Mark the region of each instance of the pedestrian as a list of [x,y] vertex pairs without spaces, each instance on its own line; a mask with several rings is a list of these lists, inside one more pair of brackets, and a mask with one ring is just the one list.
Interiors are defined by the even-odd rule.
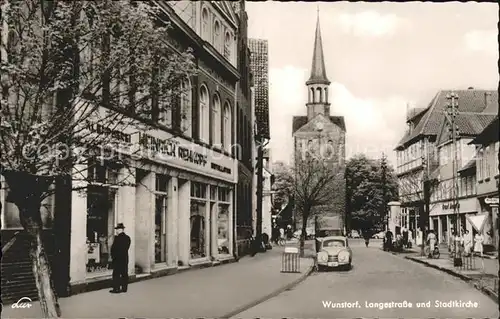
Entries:
[[434,250],[436,246],[436,236],[433,230],[430,230],[427,237],[427,241],[429,245],[429,249],[428,258],[432,258]]
[[388,251],[392,251],[392,247],[393,235],[391,231],[392,230],[388,230],[386,233],[386,246]]
[[111,253],[113,270],[113,289],[109,292],[114,293],[127,292],[128,286],[128,264],[129,260],[128,251],[130,247],[131,241],[130,237],[124,233],[125,226],[119,222],[115,228],[117,234],[114,239],[111,249]]
[[403,246],[406,248],[408,248],[408,238],[409,238],[408,234],[408,230],[404,227],[402,228],[403,240]]
[[474,252],[482,256],[483,252],[483,243],[484,239],[482,235],[479,233],[477,233],[474,239],[475,244],[474,245]]
[[279,229],[277,225],[275,224],[274,223],[272,230],[272,243],[273,241],[276,245],[278,244],[279,236]]
[[281,227],[279,231],[280,233],[280,239],[283,239],[284,241],[285,237],[285,232],[283,227]]
[[472,235],[469,230],[467,230],[465,231],[464,242],[464,253],[467,257],[468,256],[471,254],[472,248],[472,244],[473,240]]
[[367,229],[366,231],[362,231],[364,232],[362,233],[365,241],[365,246],[368,247],[370,238],[371,237],[369,232]]

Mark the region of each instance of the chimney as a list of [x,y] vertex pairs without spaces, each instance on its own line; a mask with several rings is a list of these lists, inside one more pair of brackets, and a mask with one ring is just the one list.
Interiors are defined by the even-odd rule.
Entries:
[[485,105],[485,109],[487,109],[492,106],[492,92],[487,91],[487,92],[484,93],[484,99]]

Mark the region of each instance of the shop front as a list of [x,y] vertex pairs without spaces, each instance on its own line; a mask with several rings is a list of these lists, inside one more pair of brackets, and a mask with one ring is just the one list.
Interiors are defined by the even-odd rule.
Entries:
[[[233,194],[237,180],[236,160],[229,156],[161,130],[134,133],[124,129],[119,131],[122,136],[129,135],[129,148],[124,154],[128,160],[121,166],[113,165],[105,160],[91,161],[74,166],[75,171],[83,172],[85,178],[73,182],[73,187],[86,187],[86,191],[73,191],[72,200],[70,282],[73,291],[82,291],[81,287],[97,281],[110,281],[112,272],[110,251],[115,233],[114,227],[118,223],[125,224],[125,233],[132,239],[129,251],[129,277],[167,274],[193,265],[222,262],[233,258]],[[89,179],[93,181],[91,186],[87,184]]]
[[498,248],[498,241],[499,223],[498,216],[499,202],[499,198],[497,193],[492,193],[485,196],[482,196],[477,198],[481,213],[486,215],[482,233],[484,240],[484,248],[485,252],[493,251]]
[[447,244],[453,231],[458,227],[459,231],[466,230],[473,232],[473,227],[467,219],[468,214],[470,216],[477,214],[476,198],[462,198],[464,199],[459,199],[457,207],[455,211],[455,205],[453,201],[449,201],[433,203],[432,202],[429,220],[430,229],[435,229],[439,242]]

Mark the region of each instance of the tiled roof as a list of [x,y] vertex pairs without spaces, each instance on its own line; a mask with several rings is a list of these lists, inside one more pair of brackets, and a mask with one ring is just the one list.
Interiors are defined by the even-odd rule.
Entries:
[[[438,92],[429,105],[425,114],[410,134],[407,134],[401,139],[396,148],[402,147],[421,135],[428,135],[435,136],[438,134],[444,119],[444,113],[448,101],[446,97],[453,90],[443,90]],[[458,106],[459,112],[480,113],[498,114],[498,91],[486,90],[469,89],[467,90],[457,90],[453,91],[458,95]],[[485,102],[485,93],[491,93],[491,102],[487,106]]]
[[500,125],[499,121],[498,114],[485,129],[472,140],[469,144],[488,144],[495,141],[499,141],[499,128],[500,130],[499,123]]
[[[481,133],[497,116],[496,115],[479,113],[459,113],[455,119],[455,123],[458,128],[460,136],[474,137]],[[451,138],[451,134],[448,129],[443,129],[437,139],[437,146],[447,141]],[[447,125],[445,120],[442,125]]]
[[[308,120],[307,116],[295,116],[293,117],[292,130],[292,134],[293,134],[299,129],[306,124],[307,124]],[[346,129],[345,124],[343,116],[330,116],[330,121],[335,124],[338,125],[344,132]]]

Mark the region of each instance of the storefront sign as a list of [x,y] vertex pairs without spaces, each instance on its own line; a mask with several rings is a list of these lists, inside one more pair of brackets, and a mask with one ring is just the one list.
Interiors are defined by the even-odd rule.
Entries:
[[235,182],[237,172],[234,168],[237,160],[224,153],[205,146],[163,130],[157,129],[148,130],[144,125],[137,123],[131,123],[127,125],[107,125],[107,123],[99,123],[102,119],[109,118],[113,115],[110,110],[101,107],[96,110],[95,117],[91,117],[88,121],[82,121],[83,129],[93,133],[101,134],[112,143],[117,144],[116,148],[125,154],[133,155],[138,160],[147,158],[161,164],[170,165],[175,168],[194,172],[198,174],[206,175],[224,180],[230,182]]
[[116,130],[97,123],[92,123],[91,121],[87,121],[87,127],[91,132],[106,136],[113,140],[113,141],[120,142],[130,143],[131,141],[131,134],[127,134],[122,132],[123,131]]
[[499,204],[499,198],[485,198],[484,200],[485,204]]
[[207,164],[207,156],[188,149],[179,145],[179,142],[175,140],[165,140],[143,133],[139,133],[139,144],[148,149],[153,151],[170,157],[174,157],[179,158],[185,161],[204,166]]
[[217,164],[215,163],[211,163],[211,168],[218,171],[229,174],[231,174],[231,169]]

